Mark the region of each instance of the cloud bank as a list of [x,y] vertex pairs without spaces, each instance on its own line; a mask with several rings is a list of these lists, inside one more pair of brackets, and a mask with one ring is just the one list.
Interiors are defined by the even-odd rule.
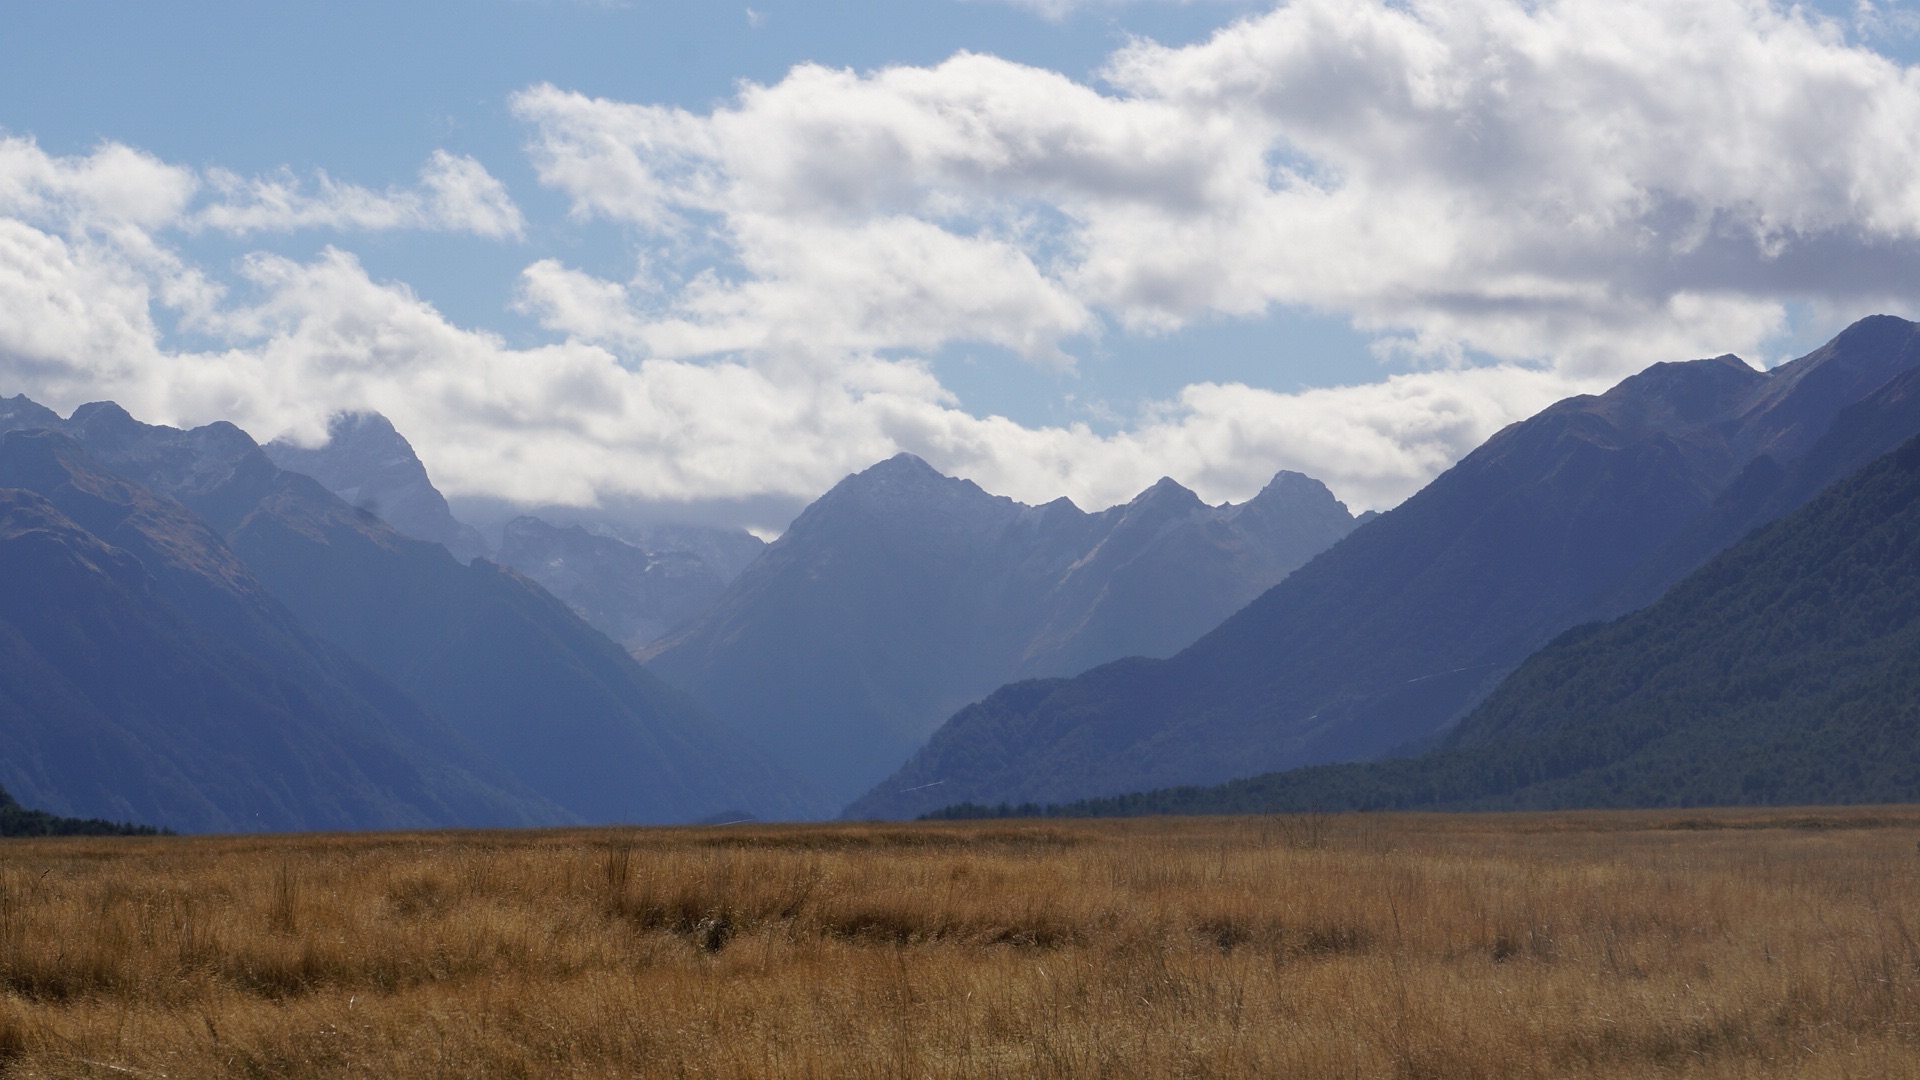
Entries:
[[[1839,26],[1756,0],[1358,3],[1297,0],[1180,49],[1140,41],[1115,54],[1095,84],[981,55],[862,73],[806,65],[706,113],[594,98],[541,84],[513,98],[541,184],[565,196],[578,229],[618,226],[635,239],[634,274],[609,280],[539,252],[521,276],[519,305],[552,335],[533,349],[450,323],[401,283],[377,281],[342,247],[304,262],[265,252],[244,262],[238,297],[177,255],[170,237],[208,228],[251,238],[294,229],[452,229],[511,239],[527,231],[513,199],[476,161],[436,153],[415,188],[380,192],[335,182],[199,176],[123,146],[59,160],[18,139],[0,144],[0,351],[13,383],[60,406],[107,395],[160,420],[236,419],[258,435],[318,438],[330,410],[378,408],[410,435],[451,493],[580,502],[614,494],[663,501],[817,493],[846,472],[903,448],[1008,495],[1106,505],[1169,473],[1213,499],[1247,496],[1278,467],[1308,471],[1360,506],[1390,505],[1498,428],[1568,393],[1598,388],[1650,362],[1759,349],[1787,327],[1789,305],[1806,305],[1831,323],[1872,310],[1910,311],[1920,272],[1920,74],[1848,42]],[[1297,308],[1348,317],[1412,370],[1376,382],[1290,394],[1210,381],[1196,359],[1187,388],[1112,434],[970,415],[923,359],[956,343],[993,345],[1036,364],[1065,369],[1106,337],[1174,332],[1198,320],[1257,316]],[[221,346],[185,352],[155,329],[158,310]]]

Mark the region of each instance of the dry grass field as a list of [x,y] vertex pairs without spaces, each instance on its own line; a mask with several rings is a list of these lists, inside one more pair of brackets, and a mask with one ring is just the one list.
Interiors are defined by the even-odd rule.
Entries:
[[1920,810],[1224,819],[2,842],[0,850],[0,1071],[5,1076],[756,1077],[1139,1077],[1920,1076]]

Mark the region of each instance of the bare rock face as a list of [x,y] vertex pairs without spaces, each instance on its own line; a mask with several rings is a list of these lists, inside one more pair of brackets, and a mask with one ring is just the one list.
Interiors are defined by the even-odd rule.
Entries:
[[349,504],[373,514],[409,536],[442,544],[462,563],[489,552],[480,533],[456,520],[409,442],[379,413],[344,413],[331,418],[328,442],[316,448],[307,448],[279,439],[261,447],[277,467],[312,477]]
[[832,794],[850,799],[900,764],[951,711],[1012,679],[1072,673],[1126,655],[1166,656],[1183,647],[1353,528],[1353,517],[1318,481],[1286,472],[1245,505],[1209,506],[1172,480],[1162,480],[1127,504],[1089,515],[1065,499],[1031,507],[941,474],[919,458],[904,453],[847,478],[805,510],[693,625],[659,644],[650,665]]

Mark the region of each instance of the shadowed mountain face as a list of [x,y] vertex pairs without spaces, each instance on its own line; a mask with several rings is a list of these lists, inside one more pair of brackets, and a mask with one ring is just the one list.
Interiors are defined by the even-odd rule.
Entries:
[[1784,511],[1796,496],[1784,486],[1713,529],[1704,524],[1737,496],[1738,479],[1815,460],[1810,451],[1843,411],[1920,365],[1915,325],[1889,316],[1865,319],[1813,354],[1763,374],[1730,357],[1654,366],[1602,395],[1571,398],[1504,430],[1402,505],[1368,523],[1171,660],[1115,663],[1065,682],[1004,692],[956,715],[903,770],[848,810],[855,815],[906,816],[955,802],[1061,801],[1178,784],[1199,784],[1319,762],[1367,759],[1439,732],[1479,701],[1526,656],[1563,630],[1666,588],[1760,518]]
[[1211,507],[1168,479],[1123,506],[1088,515],[1063,499],[1037,508],[988,494],[970,482],[945,476],[905,453],[845,480],[808,508],[689,630],[665,641],[650,665],[833,793],[848,799],[893,769],[955,708],[1009,679],[1070,672],[1129,653],[1166,655],[1185,644],[1352,528],[1352,517],[1317,480],[1284,473],[1246,505]]
[[181,503],[219,534],[263,586],[309,630],[380,673],[441,716],[487,761],[586,822],[689,820],[727,808],[743,808],[765,817],[807,816],[821,808],[800,786],[681,694],[649,675],[627,653],[529,580],[483,560],[462,566],[440,545],[406,537],[377,518],[347,505],[308,476],[279,470],[241,430],[223,423],[186,431],[140,424],[110,402],[84,406],[60,426],[115,473]]
[[457,521],[410,444],[385,417],[375,413],[345,413],[330,419],[327,443],[311,449],[278,439],[261,448],[277,467],[312,477],[347,503],[370,512],[407,535],[443,544],[462,563],[489,552],[479,532]]
[[700,556],[686,551],[649,552],[613,537],[592,534],[578,524],[561,529],[534,517],[524,516],[507,523],[497,558],[541,584],[596,628],[631,649],[641,647],[686,624],[708,609],[724,591],[725,582]]
[[549,824],[570,820],[564,812],[480,763],[471,748],[394,685],[310,635],[211,530],[180,506],[110,474],[64,434],[33,429],[0,435],[0,644],[0,782],[37,807],[64,814],[148,822],[190,831],[223,831]]
[[1762,528],[1689,575],[1653,605],[1608,624],[1577,627],[1532,656],[1435,751],[1413,759],[1302,769],[1201,789],[1149,792],[1075,808],[1090,813],[1222,813],[1301,809],[1479,809],[1912,802],[1920,793],[1920,438],[1830,488],[1786,519]]

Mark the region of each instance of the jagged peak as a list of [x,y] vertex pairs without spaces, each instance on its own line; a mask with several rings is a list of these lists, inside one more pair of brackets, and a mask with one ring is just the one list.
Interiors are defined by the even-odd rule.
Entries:
[[0,421],[21,421],[32,424],[49,425],[60,423],[60,419],[57,413],[22,394],[9,398],[0,398]]
[[230,421],[220,420],[191,430],[187,434],[198,436],[209,446],[243,453],[258,450],[260,445],[250,434]]
[[1163,476],[1130,501],[1129,507],[1164,506],[1205,506],[1203,502],[1195,492],[1169,477]]
[[941,479],[953,479],[941,473],[922,458],[910,452],[902,451],[852,475],[880,479],[913,476],[937,477]]
[[1248,503],[1267,501],[1290,497],[1299,497],[1335,499],[1332,492],[1322,481],[1300,472],[1289,470],[1279,470]]
[[891,496],[926,493],[977,495],[983,498],[995,499],[970,480],[945,475],[914,453],[900,452],[859,472],[850,475],[836,485],[834,491]]
[[75,409],[69,419],[69,423],[100,431],[125,429],[130,431],[142,425],[125,409],[116,402],[106,400],[86,403]]
[[1313,513],[1323,512],[1351,518],[1351,511],[1322,481],[1297,471],[1281,470],[1254,496],[1238,506],[1224,508],[1232,515],[1249,514],[1261,516],[1271,513],[1293,513],[1303,510]]

